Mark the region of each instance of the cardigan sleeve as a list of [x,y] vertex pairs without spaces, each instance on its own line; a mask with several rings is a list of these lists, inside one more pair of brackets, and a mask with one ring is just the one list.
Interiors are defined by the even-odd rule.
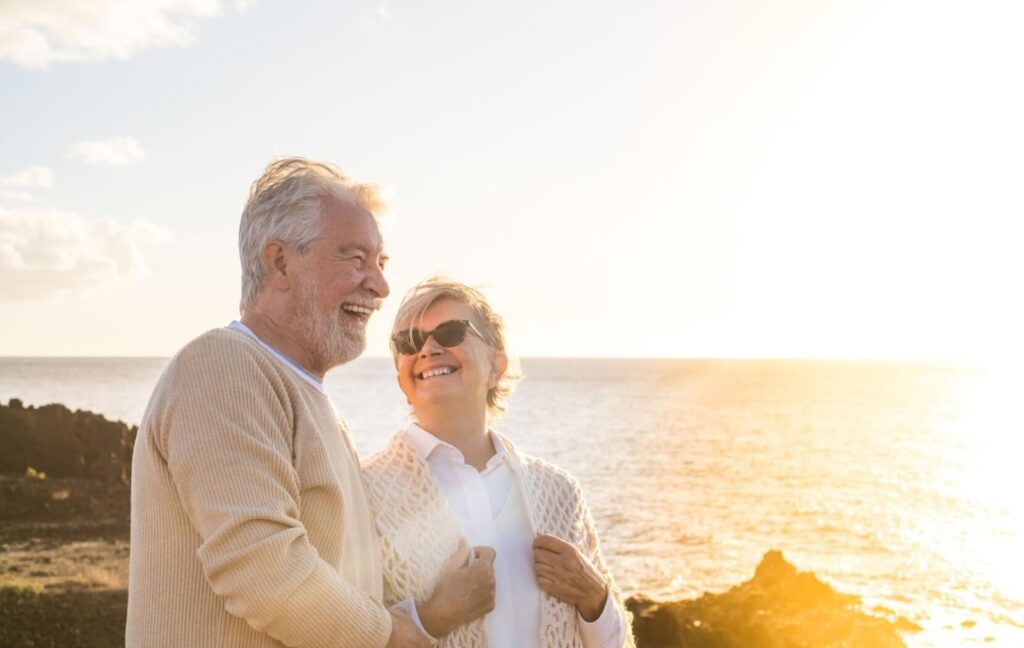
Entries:
[[300,484],[292,460],[293,412],[273,373],[252,357],[234,353],[218,358],[216,350],[186,349],[178,356],[167,402],[158,425],[160,445],[181,504],[201,541],[196,553],[212,590],[223,600],[226,611],[288,646],[346,648],[385,646],[391,631],[391,618],[384,606],[341,576],[334,567],[322,559],[310,541],[300,516]]
[[622,599],[622,595],[604,562],[599,543],[597,532],[590,511],[585,502],[578,483],[576,485],[577,505],[577,513],[581,528],[581,534],[580,541],[582,550],[601,575],[608,585],[610,603],[615,607],[614,613],[618,614],[624,626],[625,641],[620,646],[624,648],[636,648],[635,640],[632,630],[632,615],[626,608]]

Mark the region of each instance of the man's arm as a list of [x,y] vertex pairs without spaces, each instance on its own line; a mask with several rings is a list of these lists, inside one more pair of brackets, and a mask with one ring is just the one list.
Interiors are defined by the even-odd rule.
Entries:
[[[183,509],[201,539],[197,554],[212,590],[223,599],[227,612],[245,619],[250,625],[289,646],[383,647],[392,633],[392,618],[383,606],[341,576],[335,568],[323,560],[309,540],[300,516],[300,485],[291,457],[292,413],[275,376],[264,373],[254,359],[244,359],[253,365],[240,371],[237,365],[225,371],[225,358],[192,347],[180,353],[170,400],[157,424],[162,450]],[[239,354],[233,354],[228,363],[243,361]]]

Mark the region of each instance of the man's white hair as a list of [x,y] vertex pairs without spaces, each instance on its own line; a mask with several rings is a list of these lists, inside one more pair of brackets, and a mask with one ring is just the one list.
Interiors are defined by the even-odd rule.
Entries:
[[310,245],[321,235],[323,226],[321,216],[324,205],[336,201],[361,207],[376,216],[384,209],[384,203],[375,185],[356,183],[331,164],[298,157],[277,159],[270,163],[261,177],[253,183],[241,220],[239,230],[239,250],[242,269],[241,310],[250,305],[261,291],[266,273],[262,258],[263,249],[270,242],[276,240],[291,246],[302,255],[308,253]]

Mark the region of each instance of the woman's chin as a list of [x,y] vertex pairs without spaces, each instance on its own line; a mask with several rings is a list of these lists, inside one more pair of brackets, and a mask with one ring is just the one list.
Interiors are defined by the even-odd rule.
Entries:
[[481,402],[477,405],[474,398],[468,398],[460,389],[433,389],[417,394],[416,400],[412,403],[414,412],[420,417],[428,416],[460,414],[477,409],[481,411],[486,410],[486,401]]

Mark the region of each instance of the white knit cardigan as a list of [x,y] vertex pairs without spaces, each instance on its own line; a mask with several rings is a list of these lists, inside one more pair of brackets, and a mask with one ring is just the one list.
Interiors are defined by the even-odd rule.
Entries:
[[[364,462],[363,477],[382,541],[385,604],[389,605],[410,598],[422,603],[432,593],[443,566],[457,547],[462,534],[459,524],[447,505],[439,485],[425,460],[418,455],[403,430],[392,437],[387,448]],[[602,574],[618,606],[625,610],[621,596],[602,559],[594,526],[577,481],[565,471],[539,459],[520,454],[506,437],[502,436],[517,485],[521,489],[534,533],[557,536],[576,546]],[[543,648],[582,648],[576,608],[542,592],[539,645]],[[483,618],[456,629],[441,639],[439,645],[443,648],[483,648],[488,646]],[[627,628],[625,647],[635,648],[631,628]],[[626,623],[632,621],[626,611]]]

